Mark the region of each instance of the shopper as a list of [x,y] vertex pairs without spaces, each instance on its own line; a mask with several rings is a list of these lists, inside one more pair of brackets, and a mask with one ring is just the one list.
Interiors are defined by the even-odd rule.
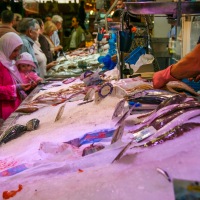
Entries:
[[54,31],[52,36],[51,37],[52,40],[55,46],[59,46],[60,44],[60,39],[58,33],[59,30],[61,30],[63,21],[63,18],[62,17],[58,15],[55,15],[53,16],[51,21],[56,25],[57,29],[57,30]]
[[21,78],[24,84],[25,83],[29,83],[33,86],[32,87],[38,86],[36,85],[41,82],[43,79],[40,77],[33,71],[36,66],[31,55],[29,53],[25,52],[21,54],[20,54],[19,58],[16,62],[16,65],[19,71]]
[[22,101],[23,95],[23,91],[27,91],[31,88],[31,84],[23,84],[19,73],[17,68],[14,64],[14,60],[16,59],[20,52],[21,46],[22,48],[23,43],[21,39],[16,33],[11,32],[4,34],[0,39],[0,118],[4,119],[4,120],[8,118],[15,110],[20,104]]
[[35,56],[34,50],[33,48],[34,42],[38,39],[39,35],[39,31],[40,29],[39,24],[37,20],[32,18],[24,18],[19,22],[18,29],[19,33],[20,31],[20,36],[23,42],[23,47],[22,45],[21,53],[26,52],[30,53],[33,58],[33,60],[36,66],[37,66],[35,70],[36,70],[37,74],[39,74],[39,68],[37,60]]
[[4,10],[3,12],[2,10],[1,16],[1,20],[2,24],[0,24],[0,37],[4,35],[4,34],[9,32],[13,32],[17,33],[17,31],[13,28],[14,18],[14,13],[12,11],[8,10]]
[[199,54],[200,50],[200,44],[197,44],[195,48],[189,53],[175,64],[168,66],[166,69],[156,72],[153,77],[153,82],[154,88],[161,88],[165,86],[169,81],[181,80],[185,78],[191,78],[195,80],[195,81],[199,81],[200,79],[200,58]]
[[56,46],[52,40],[51,38],[54,33],[57,29],[56,25],[52,22],[51,21],[47,21],[47,23],[46,21],[44,25],[44,29],[43,33],[48,42],[50,47],[50,51],[52,52],[54,59],[57,58],[57,53],[63,49],[61,45]]
[[80,47],[85,47],[85,32],[81,27],[79,24],[79,19],[77,17],[73,17],[72,20],[72,26],[73,28],[70,38],[69,48],[73,50],[73,49],[82,48]]

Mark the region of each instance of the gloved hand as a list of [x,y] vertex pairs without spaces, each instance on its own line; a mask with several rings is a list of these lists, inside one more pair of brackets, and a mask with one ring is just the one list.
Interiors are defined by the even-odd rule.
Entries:
[[156,72],[153,77],[153,86],[156,90],[157,89],[164,87],[169,81],[177,81],[177,79],[172,76],[171,75],[171,67],[173,66],[170,66],[165,69],[157,72]]

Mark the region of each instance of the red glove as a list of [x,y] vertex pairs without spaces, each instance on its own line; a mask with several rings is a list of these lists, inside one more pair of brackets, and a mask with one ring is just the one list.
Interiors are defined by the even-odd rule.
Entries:
[[171,70],[171,66],[167,67],[166,69],[156,72],[153,77],[153,86],[156,90],[157,89],[164,87],[169,81],[175,81],[179,80],[177,79],[172,76],[171,76],[170,72]]

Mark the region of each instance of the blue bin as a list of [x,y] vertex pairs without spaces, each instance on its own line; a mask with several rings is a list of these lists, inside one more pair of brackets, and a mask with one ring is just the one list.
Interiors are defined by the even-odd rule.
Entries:
[[189,79],[182,79],[182,82],[186,83],[188,85],[193,88],[196,92],[199,91],[200,91],[200,81],[197,82],[188,80]]
[[125,58],[125,63],[134,64],[136,63],[140,56],[146,53],[145,49],[142,47],[138,47],[132,51],[129,56]]

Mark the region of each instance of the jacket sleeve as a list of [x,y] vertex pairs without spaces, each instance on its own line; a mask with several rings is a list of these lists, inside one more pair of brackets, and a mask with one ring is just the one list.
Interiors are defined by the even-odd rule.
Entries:
[[16,86],[14,85],[10,85],[4,86],[0,85],[0,100],[15,100],[17,96]]
[[184,78],[194,78],[200,74],[200,44],[198,44],[193,50],[184,57],[177,63],[172,66],[171,71],[171,75],[176,78],[180,80]]
[[200,73],[200,44],[197,44],[195,48],[178,62],[177,63],[170,66],[163,70],[156,72],[153,77],[153,84],[154,88],[160,88],[166,85],[169,81],[180,80],[184,79],[185,78],[193,78],[197,77]]

